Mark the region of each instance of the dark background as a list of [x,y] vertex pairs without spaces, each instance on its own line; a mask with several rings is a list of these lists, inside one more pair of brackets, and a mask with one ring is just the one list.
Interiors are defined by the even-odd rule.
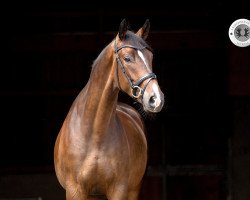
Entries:
[[[246,200],[250,198],[249,188],[250,174],[250,120],[250,47],[242,48],[233,45],[228,36],[228,30],[233,21],[242,18],[250,19],[249,5],[243,1],[237,6],[221,1],[196,3],[168,2],[164,5],[155,2],[149,5],[134,5],[130,2],[119,2],[121,8],[104,3],[100,7],[72,4],[55,3],[55,5],[45,4],[29,5],[21,4],[9,5],[2,11],[2,52],[0,80],[1,113],[0,146],[0,198],[14,198],[41,197],[45,199],[64,199],[64,191],[59,184],[54,174],[53,161],[53,149],[55,140],[64,119],[74,99],[87,82],[93,61],[101,51],[114,37],[123,18],[127,18],[130,22],[132,30],[137,31],[148,18],[151,23],[151,31],[147,41],[154,48],[154,71],[157,75],[159,83],[166,97],[166,107],[154,118],[145,118],[148,133],[149,155],[148,169],[145,175],[140,199],[171,200],[224,200],[228,198],[235,200]],[[120,99],[134,106],[132,100],[121,94]]]

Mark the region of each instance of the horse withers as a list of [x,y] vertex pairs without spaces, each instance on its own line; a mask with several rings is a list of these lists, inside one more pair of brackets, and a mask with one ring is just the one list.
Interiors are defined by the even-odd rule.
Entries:
[[159,87],[156,76],[152,70],[152,61],[153,57],[152,50],[149,45],[145,42],[149,32],[150,24],[147,19],[145,23],[136,33],[128,29],[127,21],[124,19],[121,23],[117,35],[102,51],[96,59],[93,64],[90,76],[86,85],[79,94],[73,103],[69,111],[57,137],[54,150],[54,162],[56,175],[60,183],[66,191],[66,200],[84,200],[97,199],[99,194],[103,195],[110,200],[134,200],[138,199],[140,187],[147,163],[147,143],[145,135],[145,129],[143,121],[140,115],[133,107],[123,103],[118,103],[118,95],[119,91],[123,91],[133,98],[142,105],[145,112],[157,113],[161,111],[164,103],[164,96]]

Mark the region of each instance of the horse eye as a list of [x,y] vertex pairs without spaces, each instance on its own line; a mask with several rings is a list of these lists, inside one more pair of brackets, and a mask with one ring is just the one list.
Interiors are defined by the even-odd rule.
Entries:
[[131,62],[131,60],[130,56],[125,56],[124,58],[125,62]]

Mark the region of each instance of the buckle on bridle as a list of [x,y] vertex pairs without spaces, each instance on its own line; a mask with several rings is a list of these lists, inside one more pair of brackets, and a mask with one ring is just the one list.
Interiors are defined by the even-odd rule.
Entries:
[[132,97],[136,99],[138,99],[142,94],[142,88],[141,88],[138,86],[134,85],[132,88]]

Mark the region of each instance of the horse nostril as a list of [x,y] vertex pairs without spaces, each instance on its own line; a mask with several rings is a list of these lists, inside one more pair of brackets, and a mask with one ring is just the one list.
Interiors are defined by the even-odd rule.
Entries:
[[155,103],[156,97],[155,96],[151,96],[149,100],[149,104],[151,107],[155,107]]

